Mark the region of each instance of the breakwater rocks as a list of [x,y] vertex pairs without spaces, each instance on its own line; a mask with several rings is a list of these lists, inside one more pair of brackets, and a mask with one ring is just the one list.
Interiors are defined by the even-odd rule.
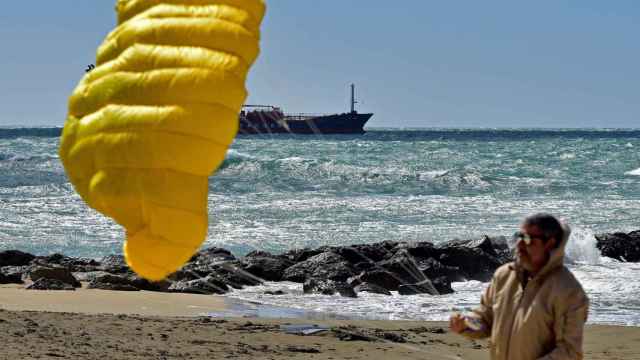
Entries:
[[[438,295],[452,293],[451,282],[471,280],[488,281],[498,267],[512,260],[512,254],[505,237],[483,237],[479,239],[450,241],[438,244],[427,242],[408,243],[402,242],[386,242],[333,247],[326,246],[315,249],[299,249],[276,255],[262,251],[254,251],[241,258],[222,248],[209,248],[201,250],[180,270],[162,282],[150,282],[135,275],[126,265],[121,255],[110,255],[100,260],[70,257],[60,254],[37,256],[14,250],[0,252],[0,284],[25,284],[26,288],[37,290],[75,290],[84,282],[88,288],[122,291],[152,291],[209,294],[224,294],[234,289],[258,285],[265,281],[288,281],[302,283],[304,292],[355,297],[362,291],[389,295],[392,290],[402,295],[423,294]],[[623,261],[640,261],[640,231],[597,235],[597,245],[603,255]]]

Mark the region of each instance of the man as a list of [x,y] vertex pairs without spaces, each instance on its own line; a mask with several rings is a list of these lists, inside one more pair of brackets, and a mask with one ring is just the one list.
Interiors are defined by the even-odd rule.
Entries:
[[479,338],[490,337],[491,360],[548,360],[583,359],[582,349],[583,329],[588,310],[588,299],[579,282],[563,264],[565,247],[571,230],[549,214],[536,214],[525,219],[521,226],[521,231],[516,234],[517,244],[516,261],[505,265],[497,269],[488,287],[482,297],[480,307],[467,316],[457,314],[451,315],[450,326],[452,331],[470,338]]

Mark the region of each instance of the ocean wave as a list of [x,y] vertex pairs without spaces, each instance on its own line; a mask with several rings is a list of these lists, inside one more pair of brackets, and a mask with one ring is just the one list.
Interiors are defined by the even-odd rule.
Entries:
[[227,184],[235,188],[231,181],[241,182],[254,181],[253,186],[268,189],[282,188],[289,191],[297,189],[301,191],[315,190],[362,193],[378,192],[383,193],[430,194],[461,190],[466,191],[485,191],[493,185],[480,171],[464,168],[442,169],[418,169],[398,163],[374,166],[367,166],[328,159],[316,159],[299,156],[291,156],[283,158],[256,157],[235,153],[229,156],[213,180],[219,184]]
[[640,168],[630,171],[626,172],[625,175],[640,176]]
[[56,154],[40,154],[32,155],[10,154],[0,154],[0,161],[11,162],[42,162],[59,159],[59,156]]

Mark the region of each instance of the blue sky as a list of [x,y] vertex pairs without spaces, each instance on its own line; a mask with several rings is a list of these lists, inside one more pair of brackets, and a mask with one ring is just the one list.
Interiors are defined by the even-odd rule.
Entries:
[[[640,127],[640,46],[640,2],[632,0],[519,1],[327,0],[270,0],[263,30],[263,51],[249,78],[250,103],[281,105],[288,112],[340,112],[348,109],[348,85],[355,81],[361,102],[359,110],[376,113],[368,126],[412,127]],[[96,48],[115,23],[114,0],[40,0],[36,1],[7,1],[0,15],[0,126],[62,125],[66,114],[66,100],[88,64],[94,62]]]

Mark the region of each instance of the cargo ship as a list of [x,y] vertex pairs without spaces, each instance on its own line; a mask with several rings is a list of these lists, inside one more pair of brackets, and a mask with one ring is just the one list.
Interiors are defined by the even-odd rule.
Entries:
[[365,134],[364,126],[374,113],[358,113],[355,108],[356,101],[355,96],[355,87],[352,83],[351,88],[351,111],[347,113],[322,115],[316,114],[285,114],[279,107],[268,105],[244,105],[240,114],[239,121],[239,134],[277,134],[281,133],[296,134]]

